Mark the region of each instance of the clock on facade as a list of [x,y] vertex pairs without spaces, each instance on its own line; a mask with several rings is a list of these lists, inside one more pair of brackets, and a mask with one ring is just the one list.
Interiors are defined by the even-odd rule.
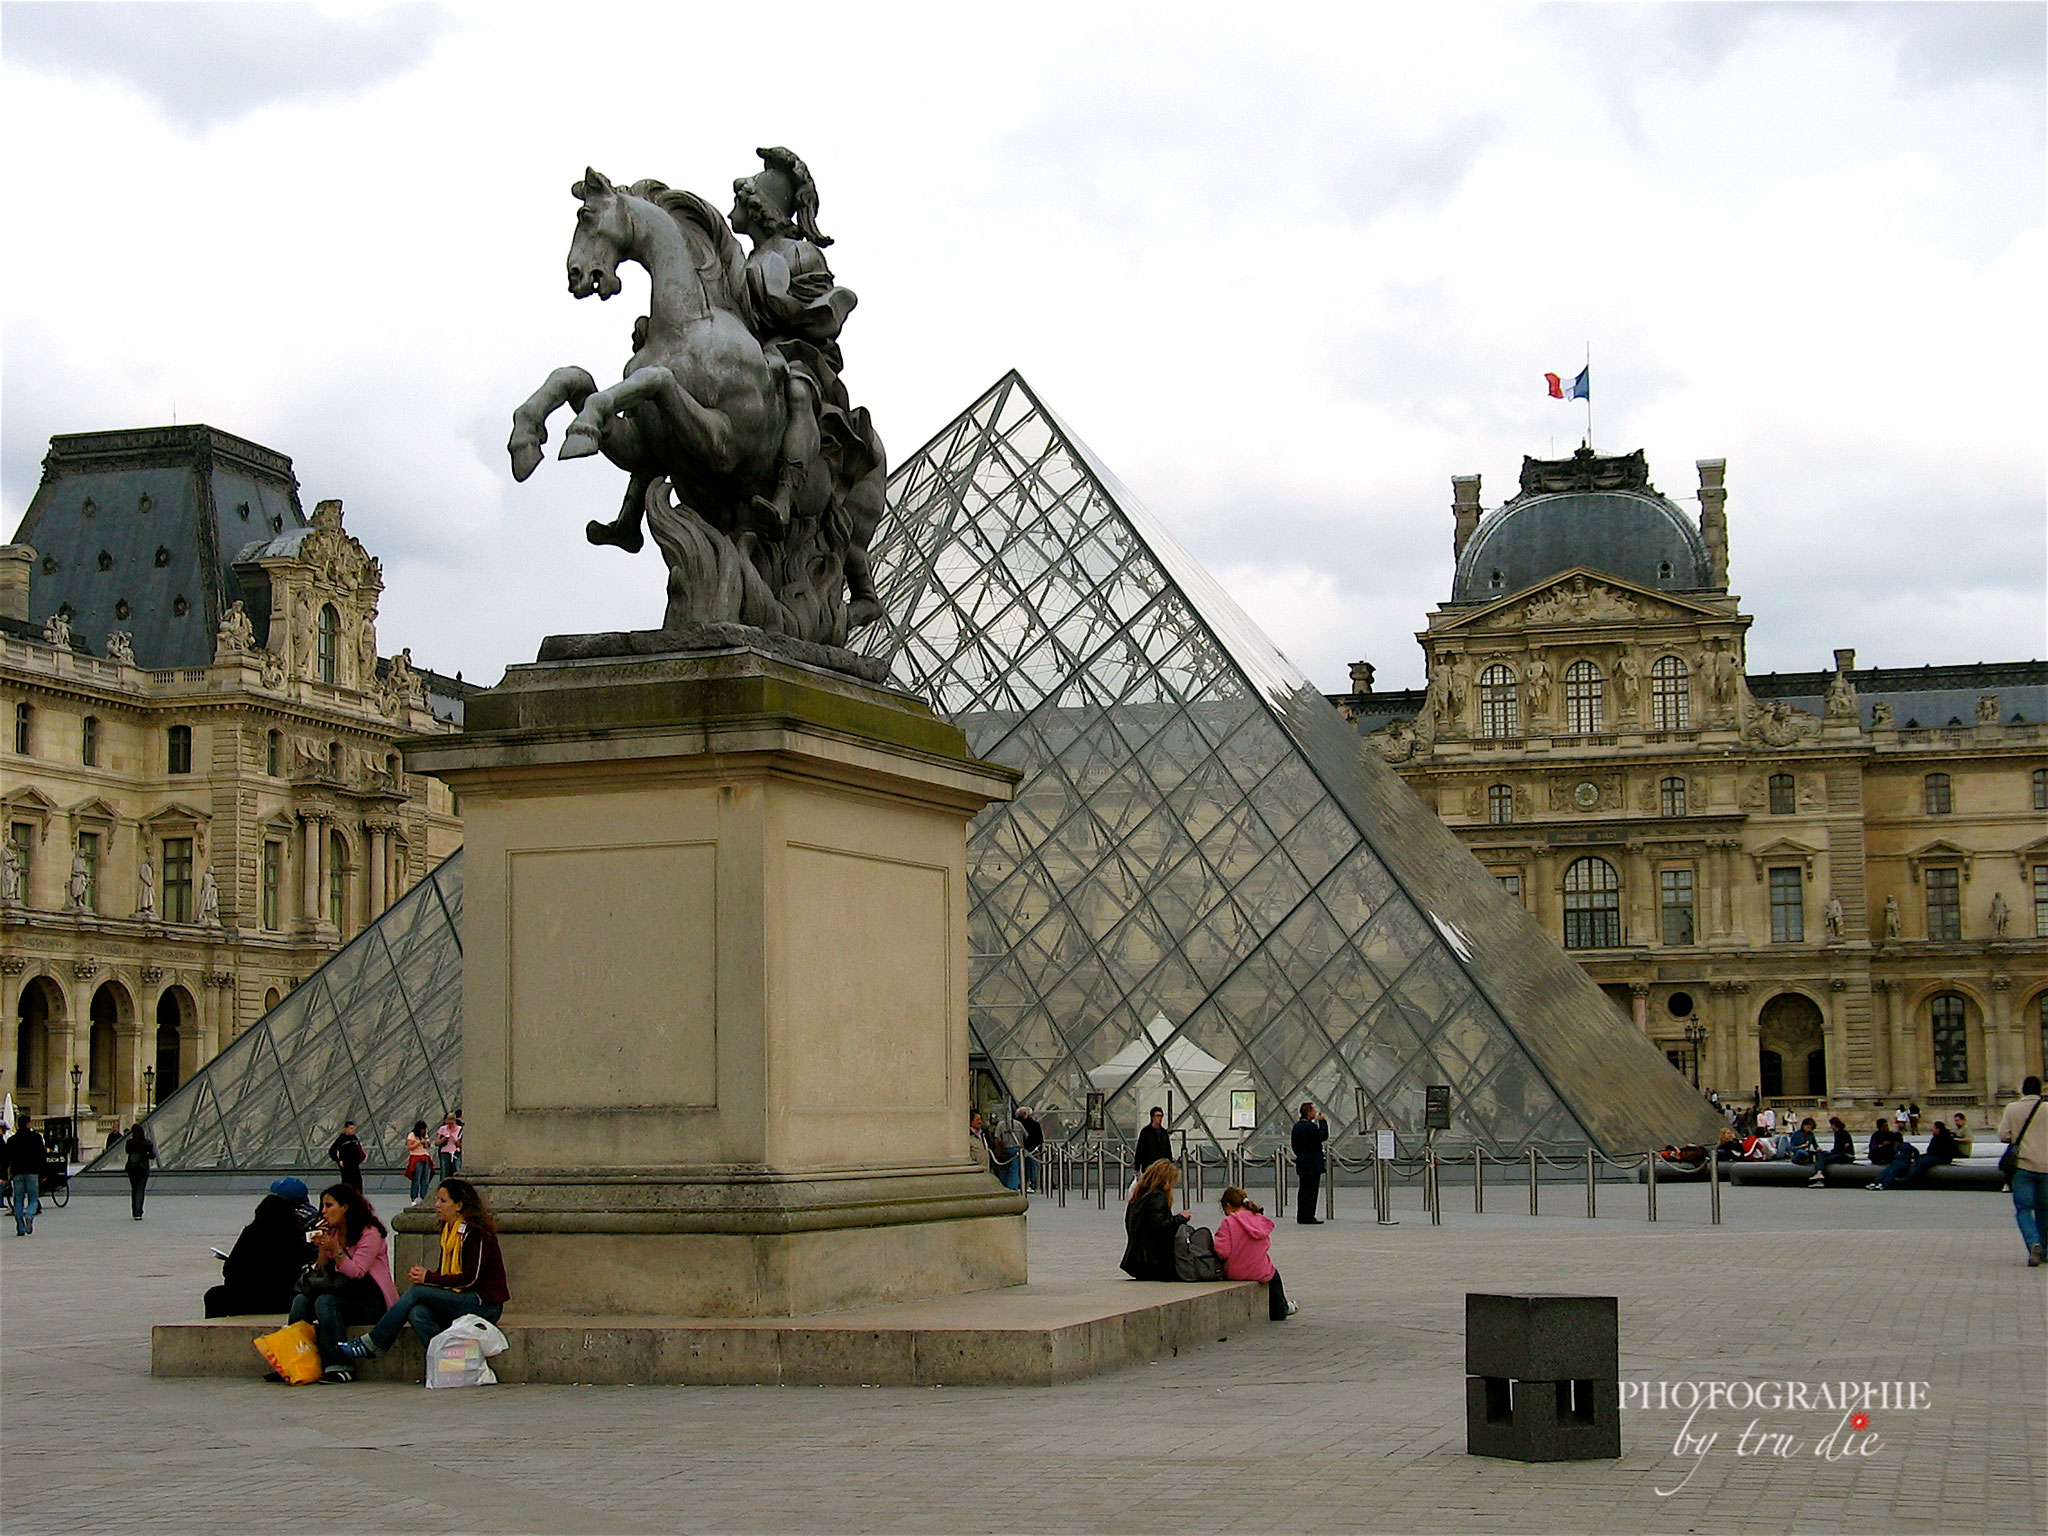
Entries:
[[1597,785],[1589,781],[1580,783],[1572,790],[1572,801],[1579,810],[1591,810],[1599,804],[1600,792]]

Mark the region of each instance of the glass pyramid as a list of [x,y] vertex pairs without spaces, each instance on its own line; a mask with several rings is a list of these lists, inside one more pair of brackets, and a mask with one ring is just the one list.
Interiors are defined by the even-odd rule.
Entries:
[[[1102,1091],[1111,1129],[1132,1136],[1155,1102],[1198,1144],[1281,1142],[1301,1100],[1317,1101],[1340,1134],[1388,1127],[1419,1135],[1426,1084],[1451,1087],[1451,1142],[1509,1153],[1533,1143],[1621,1152],[1713,1136],[1719,1118],[1157,523],[1012,372],[896,471],[872,552],[886,619],[857,642],[966,732],[972,750],[1024,772],[1014,800],[978,816],[969,835],[972,1036],[1020,1102],[1073,1112]],[[166,1169],[318,1167],[343,1118],[354,1115],[376,1166],[399,1165],[405,1128],[460,1104],[461,853],[455,854],[161,1106],[151,1124]],[[1256,1127],[1231,1130],[1232,1094],[1252,1092]]]
[[1421,1130],[1425,1084],[1450,1085],[1453,1139],[1509,1152],[1533,1142],[1627,1150],[1711,1136],[1713,1112],[1213,582],[1013,371],[897,470],[873,555],[886,620],[856,642],[966,732],[972,750],[1025,773],[1013,803],[989,808],[972,826],[969,849],[972,1034],[1020,1102],[1075,1109],[1090,1090],[1105,1092],[1110,1124],[1130,1134],[1171,1092],[1174,1124],[1198,1143],[1231,1142],[1230,1090],[1254,1090],[1259,1142],[1283,1138],[1301,1100],[1315,1100],[1338,1131]]
[[[454,853],[159,1106],[148,1123],[164,1170],[298,1170],[326,1168],[326,1149],[347,1118],[355,1119],[372,1167],[403,1165],[405,1133],[417,1119],[435,1125],[460,1102],[462,860]],[[117,1145],[93,1163],[88,1172],[118,1172],[123,1154]]]

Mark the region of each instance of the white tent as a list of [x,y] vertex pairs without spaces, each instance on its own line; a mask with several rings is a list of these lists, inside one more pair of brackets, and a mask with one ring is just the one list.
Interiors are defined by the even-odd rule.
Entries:
[[1174,1096],[1176,1118],[1191,1099],[1200,1124],[1220,1143],[1241,1140],[1249,1131],[1231,1131],[1230,1092],[1253,1089],[1252,1074],[1242,1069],[1226,1069],[1223,1062],[1186,1037],[1175,1037],[1171,1022],[1160,1012],[1146,1025],[1144,1033],[1088,1073],[1092,1087],[1110,1099],[1129,1088],[1140,1116],[1153,1105],[1165,1106],[1169,1091]]

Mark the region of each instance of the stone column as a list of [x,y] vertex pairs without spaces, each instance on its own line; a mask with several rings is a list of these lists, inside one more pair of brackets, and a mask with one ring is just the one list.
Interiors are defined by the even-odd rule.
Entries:
[[367,921],[373,921],[386,909],[388,884],[388,830],[381,824],[366,824],[368,891]]
[[1881,977],[1872,979],[1873,1019],[1873,1091],[1880,1098],[1888,1097],[1893,1087],[1894,1064],[1896,1051],[1896,982],[1889,978]]
[[1761,1077],[1760,1058],[1760,1030],[1758,1020],[1750,1013],[1748,999],[1752,984],[1747,979],[1730,982],[1730,1005],[1740,1046],[1737,1063],[1739,1076],[1747,1080],[1741,1091],[1760,1086]]
[[1708,906],[1711,929],[1708,942],[1715,945],[1726,944],[1730,932],[1733,895],[1730,886],[1728,864],[1724,853],[1729,843],[1721,839],[1705,840],[1700,866],[1702,878],[1707,888],[1702,894]]
[[1640,946],[1654,946],[1662,940],[1657,925],[1659,919],[1658,894],[1654,889],[1655,878],[1644,843],[1632,841],[1624,845],[1624,885],[1627,898],[1625,913],[1628,929],[1624,936],[1624,943]]
[[1748,942],[1742,919],[1744,886],[1739,887],[1737,882],[1743,878],[1742,842],[1734,839],[1727,839],[1720,842],[1723,858],[1723,881],[1728,894],[1728,942],[1738,947],[1746,946]]
[[323,822],[317,815],[301,813],[302,841],[301,866],[301,922],[310,927],[317,924],[322,918],[320,899],[322,887],[321,874],[324,852]]
[[1632,1002],[1632,1015],[1637,1028],[1646,1035],[1649,1033],[1648,1012],[1648,998],[1651,986],[1645,982],[1631,982],[1629,986]]
[[2026,1052],[2011,1017],[2013,981],[2011,975],[1999,973],[1991,977],[1991,1006],[1984,1025],[1986,1072],[1989,1101],[1997,1105],[2017,1096],[2019,1082],[2025,1074]]
[[[0,958],[0,1004],[0,1067],[18,1097],[25,1086],[14,1081],[14,1069],[19,1059],[18,1039],[21,995],[27,984],[25,978],[26,962],[22,957],[11,954]],[[0,826],[0,835],[5,835],[7,829]]]

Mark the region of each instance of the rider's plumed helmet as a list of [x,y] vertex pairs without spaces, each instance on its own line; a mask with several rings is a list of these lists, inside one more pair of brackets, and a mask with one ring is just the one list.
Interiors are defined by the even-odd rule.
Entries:
[[749,202],[777,234],[795,234],[821,247],[833,243],[817,226],[818,193],[814,182],[803,160],[784,147],[772,147],[757,149],[765,168],[751,177],[737,179],[734,184],[735,196]]

